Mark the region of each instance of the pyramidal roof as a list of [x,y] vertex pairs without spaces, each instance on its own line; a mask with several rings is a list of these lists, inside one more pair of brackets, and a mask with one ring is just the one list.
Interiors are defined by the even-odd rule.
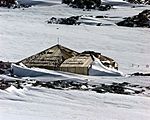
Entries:
[[31,56],[20,61],[17,63],[22,63],[29,67],[37,67],[49,69],[57,69],[61,64],[62,63],[67,59],[72,57],[78,55],[79,53],[75,51],[65,47],[58,44],[56,45],[55,45],[41,52]]

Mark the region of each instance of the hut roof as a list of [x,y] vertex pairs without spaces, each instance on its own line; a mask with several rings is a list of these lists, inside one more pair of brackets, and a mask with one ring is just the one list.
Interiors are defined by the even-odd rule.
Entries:
[[75,51],[65,47],[58,44],[54,46],[52,46],[52,47],[45,50],[35,55],[33,55],[29,57],[24,59],[25,60],[19,61],[19,63],[21,62],[27,66],[30,67],[39,67],[43,68],[52,69],[59,67],[63,61],[64,62],[67,59],[77,55],[78,53],[79,55],[79,53]]

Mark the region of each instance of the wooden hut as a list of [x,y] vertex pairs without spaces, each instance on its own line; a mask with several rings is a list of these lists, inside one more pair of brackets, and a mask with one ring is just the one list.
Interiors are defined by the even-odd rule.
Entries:
[[48,69],[53,70],[57,70],[61,71],[74,73],[79,74],[87,75],[89,74],[89,70],[91,67],[94,60],[93,56],[99,59],[104,66],[117,69],[118,68],[118,64],[112,59],[103,55],[100,54],[102,53],[99,53],[91,51],[87,51],[80,53],[79,53],[75,51],[65,47],[58,44],[41,52],[37,54],[33,55],[18,62],[18,63],[22,63],[28,67],[35,67]]

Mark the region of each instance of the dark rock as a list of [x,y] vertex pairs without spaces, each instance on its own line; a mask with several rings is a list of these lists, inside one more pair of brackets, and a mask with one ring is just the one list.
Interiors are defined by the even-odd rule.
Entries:
[[0,80],[0,89],[3,90],[4,90],[11,86],[12,85],[7,82],[3,80]]
[[6,62],[0,61],[0,74],[5,74],[5,72],[9,70],[11,66],[11,63],[10,62]]
[[72,25],[76,25],[77,24],[77,20],[78,20],[80,16],[71,16],[73,17],[65,18],[58,18],[52,17],[49,21],[48,19],[47,23],[52,24],[61,24]]
[[150,10],[145,10],[143,11],[137,15],[136,15],[132,17],[124,18],[126,20],[120,21],[122,22],[115,23],[119,26],[123,26],[132,27],[145,27],[150,28]]
[[6,72],[2,69],[0,69],[0,74],[4,74]]
[[82,81],[68,80],[48,81],[48,82],[43,81],[29,80],[24,81],[16,80],[5,80],[1,78],[0,79],[0,88],[1,90],[5,90],[6,89],[12,85],[16,87],[18,89],[23,89],[24,86],[28,84],[32,84],[32,86],[37,87],[42,87],[55,89],[64,90],[71,90],[69,89],[76,90],[90,90],[94,91],[98,93],[110,93],[123,94],[127,95],[134,94],[139,94],[145,92],[145,89],[150,90],[150,88],[149,86],[145,87],[139,85],[135,85],[127,82],[124,82],[120,83],[114,82],[110,84],[90,84],[86,81]]
[[140,85],[133,84],[128,85],[131,87],[138,87]]
[[29,4],[19,4],[21,5],[17,5],[19,6],[15,8],[28,8],[32,6]]
[[0,0],[0,7],[5,7],[9,8],[16,4],[16,1],[15,3],[16,0]]
[[47,88],[55,88],[53,84],[51,82],[47,82]]
[[7,69],[11,67],[11,63],[10,62],[6,62],[0,61],[0,69]]
[[108,18],[108,16],[95,16],[95,18]]
[[103,88],[99,86],[97,87],[96,87],[93,89],[92,90],[97,92],[98,93],[104,93],[108,92],[103,89],[101,89]]
[[124,87],[118,84],[119,85],[110,85],[109,89],[110,89],[112,93],[114,93],[123,94],[124,92]]
[[23,89],[23,87],[21,85],[22,82],[18,80],[17,79],[14,85],[17,89]]
[[137,89],[135,92],[135,94],[139,94],[143,92],[145,91],[143,90],[139,91],[141,90],[138,91]]
[[130,84],[131,83],[125,82],[121,83],[123,85],[121,86],[126,86]]
[[37,86],[41,85],[41,82],[39,81],[34,82],[36,83],[32,83],[32,86],[36,87]]
[[23,86],[22,86],[25,81],[15,80],[16,81],[12,80],[6,80],[2,79],[1,81],[0,79],[0,88],[1,90],[5,90],[6,89],[12,85],[18,89],[23,89]]
[[131,3],[138,4],[150,5],[150,0],[126,0]]
[[98,85],[91,85],[91,87],[96,87]]
[[150,76],[150,73],[141,73],[138,72],[131,74],[131,76]]
[[101,26],[102,24],[103,23],[99,23],[95,26]]
[[99,11],[104,11],[108,10],[112,8],[112,5],[106,4],[108,5],[103,5],[101,4],[101,0],[62,0],[62,3],[69,5],[69,7],[76,8],[84,9],[82,10],[85,11],[85,10],[90,11],[92,9],[101,10]]
[[150,86],[148,86],[144,88],[146,88],[146,89],[150,90]]
[[75,8],[88,9],[86,10],[94,9],[100,6],[101,4],[101,0],[62,0],[62,3],[69,5],[71,7]]
[[125,94],[124,89],[125,88],[121,85],[117,83],[112,83],[114,84],[110,85],[101,84],[101,86],[98,86],[91,90],[98,92],[99,93],[107,93],[105,92],[114,93],[121,94]]
[[4,7],[16,9],[17,8],[27,8],[31,7],[30,3],[28,4],[24,3],[26,4],[20,4],[16,1],[18,0],[0,0],[0,7]]
[[112,5],[102,5],[98,7],[98,10],[102,11],[106,11],[111,9],[112,7]]

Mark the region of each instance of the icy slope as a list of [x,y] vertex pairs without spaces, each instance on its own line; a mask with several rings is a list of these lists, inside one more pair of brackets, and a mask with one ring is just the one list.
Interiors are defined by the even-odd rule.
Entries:
[[77,120],[85,119],[92,120],[100,120],[98,119],[107,120],[142,120],[140,119],[147,120],[150,116],[150,112],[149,108],[150,104],[149,100],[150,100],[148,97],[132,96],[121,95],[113,94],[99,94],[91,92],[79,91],[64,91],[56,90],[41,88],[28,87],[22,90],[18,90],[13,87],[12,87],[4,91],[0,91],[0,119],[11,120],[9,119],[21,120],[25,120],[29,119],[36,120],[47,120],[51,119],[56,120],[68,120],[72,119]]

